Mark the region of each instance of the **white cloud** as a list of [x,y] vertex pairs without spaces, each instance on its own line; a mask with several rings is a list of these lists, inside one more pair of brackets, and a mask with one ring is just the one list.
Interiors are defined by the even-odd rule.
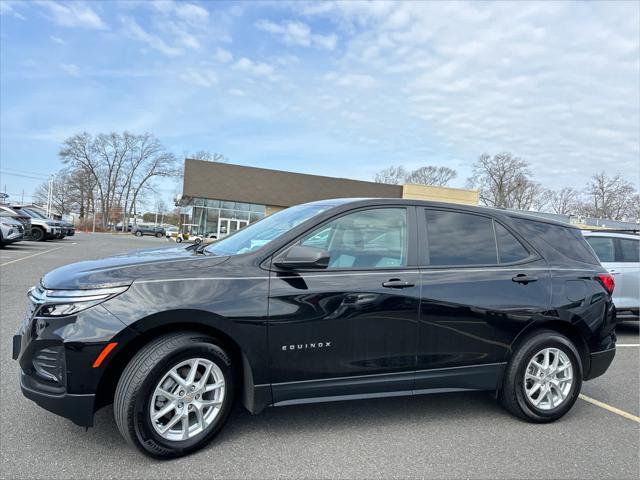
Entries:
[[335,49],[337,42],[337,37],[335,34],[323,35],[312,33],[311,28],[305,23],[298,21],[290,21],[279,24],[268,20],[262,19],[255,24],[257,28],[266,32],[280,36],[285,43],[294,45],[307,46],[314,46],[322,49],[331,50]]
[[376,80],[371,75],[348,73],[342,73],[330,72],[324,76],[324,79],[333,82],[338,85],[347,87],[364,88],[371,88],[376,84]]
[[66,42],[62,39],[59,37],[52,35],[49,37],[51,41],[57,44],[64,45]]
[[229,92],[232,95],[240,97],[244,97],[247,96],[246,92],[240,89],[230,89]]
[[640,11],[635,4],[619,4],[614,8],[605,4],[524,3],[382,2],[376,3],[336,2],[317,8],[302,8],[313,26],[318,14],[344,32],[345,55],[338,59],[338,71],[359,73],[327,73],[323,78],[339,85],[369,87],[352,105],[339,104],[333,115],[365,105],[371,112],[349,124],[349,128],[373,137],[383,125],[387,125],[386,138],[399,146],[409,127],[417,133],[416,139],[406,142],[406,157],[420,147],[420,137],[448,158],[455,158],[462,177],[469,174],[468,167],[484,150],[492,153],[508,150],[530,161],[537,179],[551,186],[571,185],[580,187],[589,175],[604,168],[613,172],[630,173],[637,183],[640,176],[640,74]]
[[222,63],[227,63],[233,60],[233,56],[232,53],[227,50],[223,49],[224,48],[217,47],[213,55],[214,59],[219,62]]
[[261,62],[255,62],[245,57],[242,57],[234,64],[233,68],[237,70],[247,72],[256,76],[271,77],[275,71],[271,65]]
[[80,71],[81,73],[80,67],[74,64],[60,64],[60,68],[69,75],[75,77],[81,76],[80,75]]
[[107,26],[94,10],[87,5],[81,2],[73,2],[64,4],[51,0],[49,1],[37,1],[38,5],[48,9],[53,21],[59,25],[66,27],[80,27],[92,29],[103,30],[108,28]]
[[150,3],[158,11],[166,15],[174,16],[192,25],[200,25],[208,22],[209,18],[209,12],[204,8],[196,4],[184,2],[182,1],[178,2],[171,0],[157,0]]
[[16,1],[6,0],[2,0],[0,3],[0,15],[8,15],[12,16],[21,20],[26,20],[26,17],[19,12],[15,7],[20,4]]
[[168,45],[167,43],[158,36],[148,32],[141,27],[133,18],[126,17],[122,19],[126,34],[144,43],[151,48],[160,52],[168,56],[176,56],[183,53],[182,49]]
[[208,88],[211,87],[217,83],[217,76],[215,72],[211,71],[199,71],[194,69],[190,69],[180,75],[181,79],[186,82],[194,85]]

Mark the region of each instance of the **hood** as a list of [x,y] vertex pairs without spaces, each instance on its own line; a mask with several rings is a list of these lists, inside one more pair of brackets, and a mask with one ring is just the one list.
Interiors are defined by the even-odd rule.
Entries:
[[175,278],[176,276],[187,275],[193,276],[194,269],[200,269],[220,264],[229,257],[206,256],[181,247],[140,250],[96,260],[92,260],[75,263],[58,268],[46,274],[41,281],[43,287],[47,289],[82,289],[101,288],[130,285],[136,280],[145,279]]

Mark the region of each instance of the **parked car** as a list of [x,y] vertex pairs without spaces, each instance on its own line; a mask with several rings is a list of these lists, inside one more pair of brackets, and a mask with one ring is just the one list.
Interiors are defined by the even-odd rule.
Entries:
[[24,239],[30,238],[31,234],[31,217],[23,213],[18,212],[5,205],[0,205],[0,217],[10,217],[20,221],[23,227],[24,233]]
[[62,229],[60,223],[60,222],[50,219],[44,215],[28,207],[17,205],[12,205],[11,209],[19,213],[28,215],[31,219],[31,226],[32,226],[30,239],[36,241],[43,241],[51,239],[59,239],[63,237]]
[[22,223],[18,220],[10,216],[0,216],[0,248],[2,248],[6,245],[17,242],[23,239],[24,235],[24,228]]
[[640,234],[622,231],[603,231],[583,231],[588,242],[595,252],[601,263],[613,276],[616,286],[613,301],[620,318],[638,320],[640,316]]
[[[116,231],[123,231],[123,224],[122,222],[118,222],[114,227]],[[134,226],[132,225],[134,224],[128,224],[127,228],[127,232],[131,232]]]
[[116,423],[125,440],[153,457],[176,457],[200,449],[221,430],[236,400],[254,414],[268,407],[323,401],[471,390],[493,391],[504,407],[519,418],[540,424],[561,418],[577,400],[583,382],[605,373],[615,356],[615,315],[612,276],[602,267],[579,230],[565,224],[503,210],[400,199],[336,200],[312,202],[280,211],[202,249],[177,247],[143,251],[64,266],[48,273],[29,291],[30,305],[13,343],[13,357],[20,362],[22,394],[40,405],[83,426],[93,426],[94,411],[113,402]]
[[160,226],[146,225],[139,224],[139,225],[134,226],[131,232],[136,236],[151,235],[160,238],[165,235],[165,231],[164,227]]
[[75,228],[74,224],[63,220],[64,221],[60,221],[64,236],[74,236],[75,234]]

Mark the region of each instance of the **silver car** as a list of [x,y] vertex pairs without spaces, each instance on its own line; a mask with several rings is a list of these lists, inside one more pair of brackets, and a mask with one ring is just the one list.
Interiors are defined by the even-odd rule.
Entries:
[[640,307],[640,235],[631,232],[627,233],[620,231],[584,231],[583,233],[604,267],[613,275],[615,283],[613,298],[618,314],[624,319],[631,315],[638,319]]
[[24,235],[24,228],[21,222],[9,216],[0,216],[0,248],[2,248],[6,245],[12,243],[22,240]]

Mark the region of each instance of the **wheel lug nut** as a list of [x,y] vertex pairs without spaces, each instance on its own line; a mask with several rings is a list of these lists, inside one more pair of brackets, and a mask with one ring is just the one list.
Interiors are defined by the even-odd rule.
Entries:
[[195,390],[196,386],[195,388],[195,385],[192,385],[191,388],[191,390]]
[[193,405],[189,405],[188,409],[191,411],[192,409],[193,411]]
[[183,396],[185,393],[182,389],[179,393],[180,396]]
[[199,399],[200,397],[199,393],[198,395],[197,393],[195,396],[196,399]]

